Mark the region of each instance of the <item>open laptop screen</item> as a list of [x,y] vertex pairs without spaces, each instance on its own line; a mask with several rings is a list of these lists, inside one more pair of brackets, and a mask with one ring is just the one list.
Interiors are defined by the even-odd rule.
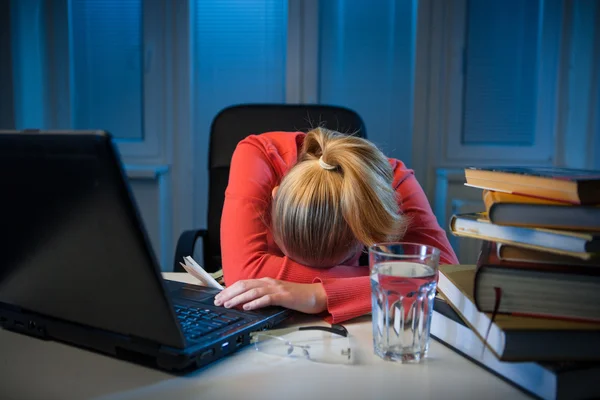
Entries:
[[178,347],[183,347],[183,341],[163,289],[160,272],[121,170],[120,162],[108,136],[103,133],[86,132],[42,133],[0,132],[0,183],[2,187],[0,210],[2,225],[0,240],[0,302],[56,318],[151,340]]

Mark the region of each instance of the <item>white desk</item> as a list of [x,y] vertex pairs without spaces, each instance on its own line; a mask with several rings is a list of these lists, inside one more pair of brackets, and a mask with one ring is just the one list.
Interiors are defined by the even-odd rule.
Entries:
[[[432,339],[428,360],[416,365],[404,365],[383,361],[373,354],[370,318],[365,317],[344,324],[352,336],[357,365],[327,365],[304,360],[277,358],[257,352],[253,347],[249,346],[230,356],[184,377],[178,377],[58,343],[42,341],[0,329],[0,399],[101,399],[105,400],[130,399],[283,399],[287,400],[346,399],[460,399],[468,398],[503,399],[522,399],[528,397],[517,389],[458,355]],[[170,280],[187,280],[186,274],[165,274]]]

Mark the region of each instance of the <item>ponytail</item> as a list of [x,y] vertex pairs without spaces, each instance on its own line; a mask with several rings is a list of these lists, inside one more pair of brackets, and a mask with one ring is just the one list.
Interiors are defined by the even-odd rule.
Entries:
[[319,128],[307,133],[298,161],[283,179],[273,202],[272,215],[275,240],[292,257],[314,266],[336,265],[360,245],[369,245],[396,239],[404,234],[405,224],[404,218],[399,215],[396,194],[392,187],[393,172],[387,159],[377,147],[365,139]]

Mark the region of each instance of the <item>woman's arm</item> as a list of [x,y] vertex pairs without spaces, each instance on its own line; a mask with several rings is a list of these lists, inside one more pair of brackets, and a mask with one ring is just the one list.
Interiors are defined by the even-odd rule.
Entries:
[[219,293],[215,298],[215,305],[228,308],[241,306],[246,310],[252,310],[274,305],[280,306],[310,314],[317,314],[327,311],[326,320],[331,323],[337,323],[369,313],[371,306],[369,276],[353,278],[334,278],[326,280],[318,279],[317,283],[309,284],[295,283],[268,278],[241,280]]
[[[303,311],[309,310],[311,301],[320,297],[321,291],[325,292],[326,310],[331,315],[327,318],[330,322],[338,322],[361,315],[370,311],[370,285],[368,279],[368,268],[342,265],[326,269],[309,267],[295,262],[280,252],[269,252],[269,240],[268,228],[270,220],[269,211],[272,188],[278,184],[279,178],[283,173],[277,159],[278,154],[271,154],[268,149],[255,139],[249,138],[239,144],[233,156],[221,222],[221,243],[224,277],[228,288],[223,291],[217,302],[219,305],[227,303],[231,307],[252,302],[269,294],[268,299],[271,303],[258,302],[251,306],[262,307],[266,305],[276,304]],[[290,291],[300,298],[306,300],[302,304],[294,303],[289,296]],[[294,285],[279,285],[279,281],[307,284],[300,288]],[[245,288],[241,292],[235,284],[243,281]],[[261,278],[272,278],[278,281],[257,282]],[[246,295],[240,299],[241,294],[251,291],[254,296]],[[317,307],[314,312],[326,311]]]

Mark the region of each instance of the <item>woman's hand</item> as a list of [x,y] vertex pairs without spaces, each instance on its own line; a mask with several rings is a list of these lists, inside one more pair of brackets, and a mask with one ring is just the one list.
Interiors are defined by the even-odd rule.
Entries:
[[218,294],[215,298],[215,305],[229,308],[242,305],[244,310],[252,310],[275,305],[310,314],[314,314],[322,312],[327,309],[327,300],[325,291],[321,283],[309,284],[305,284],[295,283],[267,278],[242,280],[235,283]]

